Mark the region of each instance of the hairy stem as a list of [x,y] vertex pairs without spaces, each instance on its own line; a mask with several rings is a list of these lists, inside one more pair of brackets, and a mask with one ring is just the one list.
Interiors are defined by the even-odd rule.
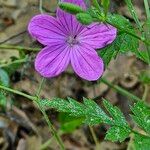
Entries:
[[93,128],[90,126],[89,127],[91,133],[96,146],[96,150],[98,150],[98,147],[99,143],[97,139],[96,135]]
[[8,63],[0,64],[0,68],[6,67],[10,65],[17,64],[19,64],[27,62],[27,58],[23,58],[25,59],[21,59],[13,61]]
[[100,82],[104,83],[105,84],[115,90],[119,93],[129,98],[131,99],[129,100],[140,101],[142,100],[136,96],[135,95],[120,87],[111,83],[107,80],[105,78],[101,78]]
[[37,99],[35,98],[37,97],[29,95],[19,91],[6,87],[2,85],[0,85],[0,88],[1,90],[5,90],[12,93],[22,96],[28,99],[33,101]]
[[23,51],[21,50],[30,51],[38,51],[41,49],[39,48],[34,48],[24,47],[20,46],[10,45],[1,44],[0,46],[0,50],[6,49],[7,50],[14,50]]
[[60,136],[58,135],[56,130],[52,124],[45,110],[41,104],[40,101],[40,94],[45,81],[45,78],[42,78],[42,79],[36,94],[37,98],[34,102],[36,103],[43,115],[45,120],[47,123],[50,131],[54,136],[59,145],[61,150],[65,150],[63,143]]

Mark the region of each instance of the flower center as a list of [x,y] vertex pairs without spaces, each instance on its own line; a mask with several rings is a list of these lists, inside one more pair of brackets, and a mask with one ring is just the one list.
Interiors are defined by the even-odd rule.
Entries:
[[69,36],[67,39],[67,43],[71,46],[78,44],[79,42],[76,35],[74,36]]

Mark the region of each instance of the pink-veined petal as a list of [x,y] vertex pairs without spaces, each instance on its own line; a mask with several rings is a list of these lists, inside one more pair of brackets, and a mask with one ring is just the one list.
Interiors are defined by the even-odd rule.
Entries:
[[65,45],[63,45],[59,44],[61,45],[57,45],[50,47],[52,46],[48,46],[41,50],[38,54],[35,61],[35,68],[43,77],[47,77],[48,78],[57,76],[64,71],[67,67],[70,61],[70,52],[67,46]]
[[111,26],[111,25],[100,23],[102,24],[98,23],[93,23],[95,24],[92,24],[86,27],[80,32],[78,36],[80,37],[80,39],[81,43],[88,44],[90,46],[91,46],[95,49],[102,48],[108,45],[109,44],[110,44],[115,40],[117,33],[117,29]]
[[77,46],[72,47],[71,54],[70,53],[71,63],[73,68],[76,73],[82,78],[86,80],[93,81],[97,80],[98,79],[102,76],[104,69],[104,65],[102,60],[98,55],[96,51],[94,49],[90,47],[85,45],[80,45],[82,46],[75,45]]
[[62,26],[58,23],[57,19],[51,16],[43,14],[39,15],[38,15],[32,18],[28,26],[28,30],[32,37],[33,37],[39,41],[41,43],[45,45],[49,45],[53,44],[51,45],[58,43],[63,43],[66,37],[66,35],[64,31]]

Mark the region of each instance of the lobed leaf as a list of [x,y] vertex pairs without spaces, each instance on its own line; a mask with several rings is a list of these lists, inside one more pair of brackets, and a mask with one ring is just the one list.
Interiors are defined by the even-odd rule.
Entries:
[[146,106],[143,102],[138,102],[132,107],[131,108],[131,109],[133,113],[133,115],[131,115],[133,120],[138,124],[138,126],[142,128],[146,132],[150,133],[150,107]]
[[123,142],[128,136],[129,138],[129,134],[131,133],[131,130],[128,128],[116,126],[114,126],[110,128],[107,132],[105,138],[107,140],[111,140],[113,142],[118,142],[116,141]]
[[150,136],[149,138],[144,136],[141,136],[137,134],[135,134],[134,139],[134,146],[135,150],[149,150],[150,148]]

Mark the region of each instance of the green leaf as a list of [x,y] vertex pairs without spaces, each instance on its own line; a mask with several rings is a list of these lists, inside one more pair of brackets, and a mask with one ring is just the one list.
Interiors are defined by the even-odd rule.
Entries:
[[9,86],[9,77],[6,71],[0,68],[0,84],[4,86]]
[[80,103],[71,98],[68,98],[68,100],[66,100],[59,98],[55,98],[52,100],[46,100],[48,99],[41,100],[41,106],[44,106],[54,108],[58,110],[59,112],[63,112],[68,113],[72,116],[74,116],[81,117],[85,115],[84,109],[85,109],[83,105]]
[[85,113],[86,111],[86,118],[85,122],[88,124],[93,125],[102,123],[106,122],[104,123],[110,123],[111,121],[109,117],[107,115],[94,101],[84,98],[84,103],[86,108]]
[[115,48],[115,40],[113,44],[112,42],[112,44],[107,46],[107,47],[104,48],[99,50],[98,52],[99,56],[103,59],[105,66],[106,67],[107,67],[112,59],[115,58],[118,53],[120,49],[119,48]]
[[150,138],[143,136],[141,136],[137,134],[135,134],[134,141],[134,146],[135,150],[149,150],[150,148]]
[[131,108],[131,109],[134,115],[131,115],[133,120],[138,124],[138,126],[142,128],[146,132],[150,133],[150,107],[146,106],[143,102],[138,102],[132,107]]
[[65,3],[59,3],[59,7],[63,10],[69,13],[77,15],[75,14],[80,13],[84,12],[82,8],[77,5],[75,5],[71,3],[63,2]]
[[[132,25],[129,21],[129,20],[124,17],[120,15],[114,14],[109,14],[108,17],[107,22],[108,22],[114,26],[117,27],[119,27],[118,31],[118,35],[116,39],[111,45],[106,48],[104,48],[105,51],[109,51],[108,52],[104,52],[108,55],[109,58],[105,59],[107,60],[106,62],[110,62],[110,61],[116,53],[120,52],[122,53],[131,51],[132,52],[137,56],[139,56],[138,47],[139,47],[139,43],[138,39],[124,32],[124,30],[125,30],[131,33],[135,33],[135,31]],[[100,50],[103,51],[103,50],[104,49]],[[105,63],[107,64],[109,63]]]
[[103,103],[105,107],[111,116],[112,116],[113,120],[112,120],[114,124],[115,125],[120,126],[129,127],[127,122],[126,121],[126,120],[123,114],[118,107],[114,106],[109,102],[106,100],[104,100]]
[[115,142],[119,141],[120,142],[124,141],[128,136],[129,138],[129,135],[131,132],[129,128],[120,127],[118,126],[113,126],[115,127],[111,127],[107,132],[105,138],[107,140],[112,140],[110,141]]
[[75,100],[71,98],[68,98],[68,100],[65,100],[57,98],[56,99],[50,100],[41,100],[41,105],[44,106],[54,108],[61,112],[69,113],[71,116],[78,117],[84,117],[85,119],[85,123],[88,124],[93,125],[98,124],[102,122],[106,122],[110,123],[111,121],[109,117],[107,115],[94,101],[87,99],[84,98],[84,104],[80,103]]
[[[98,52],[101,58],[103,59],[105,66],[108,66],[110,62],[113,58],[116,58],[117,54],[122,53],[129,52],[129,51],[134,53],[138,58],[139,56],[138,48],[139,46],[138,41],[139,40],[134,37],[120,30],[118,30],[118,34],[116,38],[113,43],[112,43],[106,47],[102,49]],[[114,26],[119,26],[120,28],[128,30],[133,33],[135,32],[132,26],[129,21],[125,18],[119,15],[109,15],[109,17],[108,18],[110,23],[116,25]]]
[[[120,46],[120,52],[125,53],[125,52],[129,52],[129,51],[134,53],[136,56],[139,55],[138,52],[139,45],[138,41],[139,43],[138,39],[126,33],[119,33],[118,37],[118,41],[117,39],[116,43],[118,46],[119,48]],[[133,30],[132,32],[134,32]]]
[[72,132],[77,128],[83,124],[83,122],[84,118],[80,118],[74,117],[71,116],[66,113],[60,113],[59,115],[60,129],[63,133],[71,133]]

